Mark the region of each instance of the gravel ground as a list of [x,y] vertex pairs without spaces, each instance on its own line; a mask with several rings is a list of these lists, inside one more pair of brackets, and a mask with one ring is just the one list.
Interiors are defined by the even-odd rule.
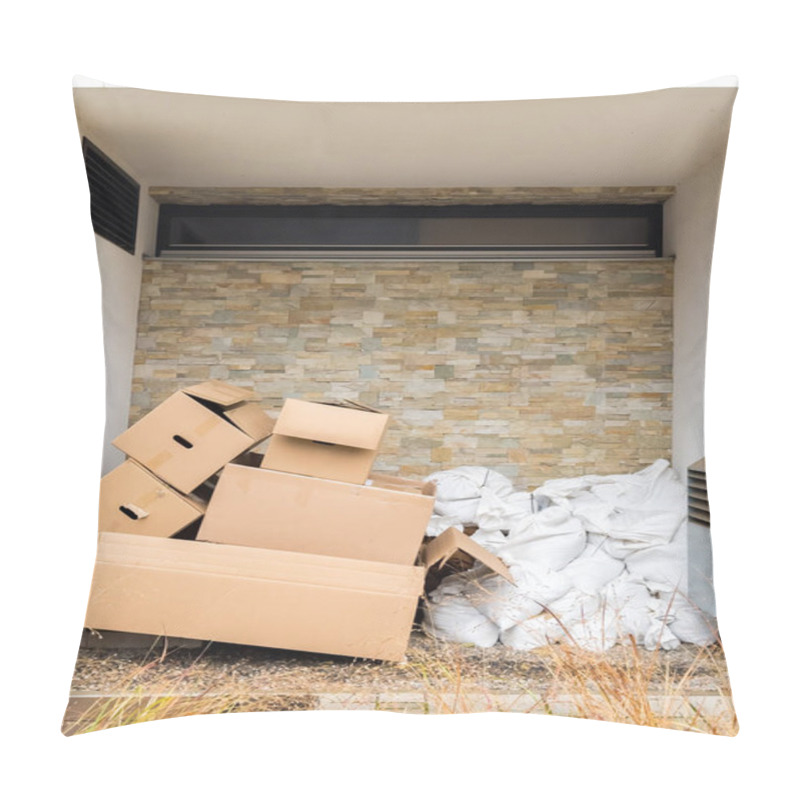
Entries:
[[[161,639],[149,653],[143,649],[80,649],[72,684],[72,694],[110,694],[135,690],[157,693],[239,692],[249,695],[316,695],[322,693],[408,692],[454,685],[493,692],[544,691],[551,687],[565,651],[554,647],[551,651],[520,652],[499,645],[488,649],[438,642],[416,630],[412,635],[405,663],[390,663],[290,651],[212,643],[201,647],[167,646],[166,655]],[[724,656],[720,647],[705,648],[683,645],[671,652],[639,653],[643,663],[652,670],[652,685],[656,690],[667,672],[673,681],[685,677],[685,690],[701,693],[729,693],[729,686]],[[632,648],[618,645],[600,656],[586,655],[622,669],[632,661]]]

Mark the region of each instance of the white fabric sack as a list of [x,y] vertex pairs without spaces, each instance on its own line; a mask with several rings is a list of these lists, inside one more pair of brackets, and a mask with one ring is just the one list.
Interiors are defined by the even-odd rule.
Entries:
[[531,516],[535,511],[537,506],[532,494],[528,492],[514,492],[506,496],[501,496],[492,491],[484,491],[478,506],[476,514],[476,523],[480,528],[490,531],[508,531],[515,523],[520,522]]
[[[641,548],[669,542],[686,517],[686,493],[685,488],[667,462],[660,458],[648,467],[632,475],[588,476],[578,478],[549,481],[534,491],[535,498],[549,501],[573,513],[583,521],[587,531],[606,534],[625,543],[625,553]],[[620,553],[610,551],[612,555],[619,557]]]
[[441,586],[433,592],[423,607],[423,631],[436,638],[451,642],[471,644],[482,647],[491,647],[498,642],[499,628],[476,609],[468,599],[457,593],[452,593],[446,590],[441,591]]
[[585,550],[586,536],[582,522],[563,508],[555,506],[543,510],[514,525],[509,532],[507,545],[496,553],[506,564],[560,570]]
[[558,641],[563,632],[557,622],[550,614],[543,613],[523,621],[516,625],[500,633],[500,641],[503,645],[517,650],[528,651],[549,645]]
[[433,514],[430,519],[426,531],[426,537],[435,537],[439,535],[452,526],[463,532],[463,525],[456,516],[444,516]]
[[602,601],[605,605],[607,614],[614,620],[619,641],[624,644],[630,644],[630,635],[638,645],[643,645],[653,622],[656,601],[642,580],[632,577],[626,570],[622,575],[607,585],[602,594]]
[[479,505],[483,496],[490,493],[498,497],[506,497],[514,491],[511,481],[500,473],[485,467],[471,467],[467,466],[431,473],[425,481],[434,481],[436,485],[434,512],[439,515],[456,517],[461,524],[476,524]]
[[527,566],[509,565],[509,569],[516,584],[512,584],[496,574],[487,575],[478,581],[479,588],[469,594],[470,600],[485,616],[495,622],[502,631],[514,626],[523,620],[541,613],[545,608],[569,591],[571,586],[568,580],[554,571]]
[[494,554],[508,543],[507,537],[500,530],[487,530],[480,528],[472,534],[470,538],[485,549]]
[[431,598],[438,601],[443,595],[457,595],[467,600],[485,618],[491,621],[501,630],[507,629],[530,617],[541,613],[545,607],[569,591],[571,585],[565,577],[550,570],[509,565],[509,569],[515,581],[514,585],[485,566],[480,566],[447,576],[432,594]]
[[679,593],[675,593],[667,599],[671,605],[672,619],[669,623],[669,630],[682,642],[703,646],[708,646],[717,642],[718,638],[715,620],[705,614],[685,597]]
[[632,576],[644,581],[651,592],[665,592],[670,593],[677,589],[682,592],[686,592],[688,560],[687,526],[683,523],[670,543],[658,545],[630,553],[625,559],[626,569]]
[[579,648],[597,652],[607,650],[617,642],[616,630],[613,615],[607,614],[605,607],[596,593],[588,593],[573,589],[550,605],[549,609],[556,620],[560,632],[556,640]]
[[662,620],[654,619],[644,638],[644,645],[647,650],[652,651],[657,649],[672,650],[679,646],[680,641],[671,630],[668,624]]
[[625,568],[625,562],[610,556],[600,547],[595,544],[587,543],[582,553],[566,565],[561,572],[566,576],[577,589],[587,593],[598,592],[621,574]]
[[456,596],[447,596],[437,603],[432,603],[424,609],[423,629],[427,634],[444,641],[478,646],[487,648],[495,645],[499,637],[499,628],[478,612],[466,599]]
[[503,475],[487,467],[458,467],[430,474],[425,480],[436,482],[436,497],[433,508],[434,513],[447,517],[455,517],[462,525],[477,525],[478,509],[482,499],[489,496],[498,497],[506,497],[514,491],[511,481]]
[[496,625],[500,631],[510,628],[522,621],[543,611],[543,607],[535,596],[526,592],[523,587],[513,585],[500,576],[494,574],[482,578],[471,586],[467,596],[473,606]]
[[654,597],[650,604],[651,612],[651,624],[644,638],[644,645],[647,650],[654,650],[658,649],[671,650],[680,645],[680,641],[669,628],[669,624],[673,622],[675,618],[674,610],[671,602],[662,598]]
[[602,607],[592,615],[574,620],[567,626],[569,635],[563,638],[562,642],[593,652],[604,652],[613,647],[617,642],[618,636],[617,627],[613,618],[605,613]]

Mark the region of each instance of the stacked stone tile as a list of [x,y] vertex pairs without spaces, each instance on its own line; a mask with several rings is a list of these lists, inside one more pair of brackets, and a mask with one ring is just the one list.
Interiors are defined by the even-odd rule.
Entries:
[[484,464],[531,488],[551,478],[633,471],[671,453],[673,259],[485,262],[456,260],[384,262],[310,261],[204,261],[153,259],[144,262],[131,414],[134,421],[165,399],[177,383],[218,379],[253,388],[268,405],[277,406],[285,396],[347,399],[378,407],[390,413],[394,422],[383,443],[378,468],[407,477],[462,464]]

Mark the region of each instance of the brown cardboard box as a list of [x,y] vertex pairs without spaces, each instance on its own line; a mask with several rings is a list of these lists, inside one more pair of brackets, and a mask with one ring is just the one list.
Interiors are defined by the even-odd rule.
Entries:
[[198,538],[205,541],[411,565],[415,562],[434,505],[433,486],[414,481],[393,480],[390,488],[354,484],[258,468],[229,464],[223,470],[199,530]]
[[278,418],[261,466],[268,469],[359,484],[363,484],[368,477],[388,421],[388,415],[352,403],[348,406],[287,399]]
[[271,433],[274,423],[253,400],[252,391],[217,381],[210,381],[178,391],[114,440],[113,444],[170,485],[185,493],[191,492],[232,459],[265,439]]
[[102,478],[100,485],[99,530],[165,537],[172,536],[202,516],[205,506],[196,499],[180,494],[133,461],[127,460]]
[[210,543],[144,537],[118,533],[102,533],[100,539],[86,621],[87,628],[179,637],[388,660],[403,659],[423,584],[424,568]]

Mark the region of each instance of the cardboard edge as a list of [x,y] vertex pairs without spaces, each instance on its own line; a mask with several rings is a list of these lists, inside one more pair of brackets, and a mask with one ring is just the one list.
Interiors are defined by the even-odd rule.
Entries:
[[227,421],[253,440],[253,446],[262,442],[272,435],[277,420],[262,409],[258,403],[251,401],[236,404],[225,408],[222,415]]
[[162,486],[196,511],[201,515],[205,514],[207,507],[207,503],[199,497],[189,495],[177,488],[167,483],[162,479],[132,457],[128,457],[123,463],[131,466],[143,472],[150,478]]
[[498,557],[475,542],[467,535],[455,528],[451,527],[445,530],[431,542],[424,546],[421,555],[422,562],[426,569],[445,564],[455,553],[460,551],[471,556],[511,583],[515,585],[514,579],[507,565]]
[[182,388],[181,392],[195,399],[200,399],[208,401],[227,409],[242,403],[255,401],[256,396],[253,390],[216,380],[211,380]]

